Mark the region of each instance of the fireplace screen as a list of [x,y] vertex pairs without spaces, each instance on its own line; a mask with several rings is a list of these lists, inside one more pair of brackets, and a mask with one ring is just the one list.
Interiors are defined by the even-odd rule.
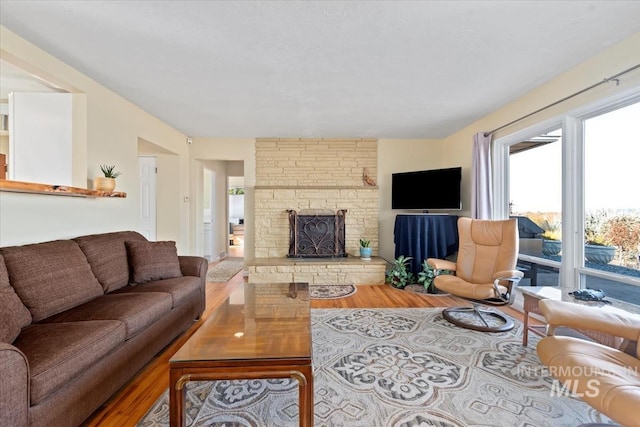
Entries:
[[317,257],[346,257],[345,244],[345,218],[346,210],[339,210],[335,212],[324,210],[304,210],[299,213],[294,210],[288,210],[290,229],[289,250],[288,257],[308,258]]

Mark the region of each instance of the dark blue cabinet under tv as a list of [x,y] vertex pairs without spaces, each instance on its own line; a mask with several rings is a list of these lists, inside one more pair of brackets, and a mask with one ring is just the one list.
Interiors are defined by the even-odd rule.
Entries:
[[417,275],[421,270],[422,261],[428,258],[444,258],[455,253],[458,248],[458,235],[457,222],[458,216],[454,215],[410,214],[398,214],[396,217],[394,231],[395,257],[402,255],[413,258],[410,262],[410,271]]

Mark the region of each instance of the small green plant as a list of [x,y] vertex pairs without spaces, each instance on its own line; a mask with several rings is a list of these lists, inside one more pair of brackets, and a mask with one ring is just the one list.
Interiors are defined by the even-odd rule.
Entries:
[[359,240],[360,244],[360,247],[366,248],[370,246],[370,240],[362,239]]
[[238,187],[232,187],[234,188],[229,188],[228,193],[230,195],[245,195],[244,188]]
[[111,178],[115,179],[122,174],[120,172],[116,172],[114,171],[115,167],[115,165],[100,165],[100,168],[105,178]]
[[415,276],[408,268],[409,261],[414,258],[401,255],[394,262],[390,270],[386,272],[385,282],[396,288],[402,289],[408,285],[415,282]]
[[436,276],[445,274],[449,275],[453,273],[449,270],[440,270],[438,274],[436,274],[436,270],[428,264],[426,260],[422,264],[422,270],[418,274],[418,283],[422,284],[426,290],[430,293],[435,293],[435,288],[433,282]]

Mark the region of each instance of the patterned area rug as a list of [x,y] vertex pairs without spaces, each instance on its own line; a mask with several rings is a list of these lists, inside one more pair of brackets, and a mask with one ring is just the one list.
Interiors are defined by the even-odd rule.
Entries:
[[356,293],[357,289],[355,285],[310,285],[309,288],[310,295],[312,299],[335,299],[347,297],[352,295]]
[[[534,349],[539,337],[532,337],[529,347],[521,347],[521,323],[512,331],[493,334],[461,329],[443,320],[439,309],[322,309],[312,310],[315,388],[315,426],[322,426],[530,426],[573,426],[590,422],[608,422],[606,418],[575,397],[553,395],[551,390],[553,381],[541,365]],[[190,383],[187,392],[187,426],[297,426],[297,382],[287,380],[222,381]],[[137,426],[168,426],[168,392],[164,393]]]
[[228,281],[240,271],[244,268],[244,258],[238,257],[228,257],[217,263],[209,266],[207,274],[207,282],[223,283]]

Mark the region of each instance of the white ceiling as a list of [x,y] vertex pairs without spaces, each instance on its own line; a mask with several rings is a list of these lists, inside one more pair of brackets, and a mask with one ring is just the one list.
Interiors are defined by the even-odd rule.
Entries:
[[640,1],[232,1],[1,1],[0,23],[188,135],[206,137],[331,137],[442,138],[460,129],[640,30]]

